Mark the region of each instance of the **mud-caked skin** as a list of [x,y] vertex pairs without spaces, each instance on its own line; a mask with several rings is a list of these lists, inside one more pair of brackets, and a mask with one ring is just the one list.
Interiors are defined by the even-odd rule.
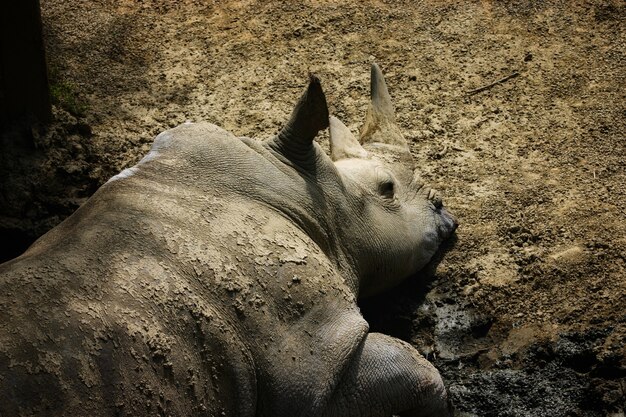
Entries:
[[[192,416],[445,416],[449,414],[446,392],[438,372],[408,344],[382,334],[370,333],[356,305],[356,297],[374,294],[392,286],[424,266],[457,225],[437,196],[413,175],[413,160],[393,118],[393,108],[379,68],[372,66],[372,101],[360,141],[336,118],[330,118],[318,79],[312,77],[289,122],[277,136],[265,142],[236,137],[214,125],[187,123],[158,135],[150,153],[136,166],[120,173],[97,191],[76,213],[34,243],[25,254],[0,266],[0,415],[5,416]],[[313,140],[319,131],[330,126],[332,159]]]

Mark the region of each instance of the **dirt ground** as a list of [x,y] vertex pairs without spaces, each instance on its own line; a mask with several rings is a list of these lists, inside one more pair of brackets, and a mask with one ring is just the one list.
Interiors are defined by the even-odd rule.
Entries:
[[135,163],[148,150],[155,135],[186,120],[213,122],[239,135],[263,139],[275,134],[286,120],[311,71],[321,78],[332,112],[357,133],[366,112],[370,61],[375,60],[384,70],[400,123],[425,179],[443,193],[445,203],[462,223],[441,262],[392,293],[364,302],[362,308],[373,329],[409,340],[441,370],[461,416],[624,416],[626,396],[626,6],[622,1],[557,2],[512,1],[494,2],[382,1],[236,1],[98,0],[86,3],[75,0],[41,0],[44,30],[54,101],[54,121],[48,128],[31,130],[36,149],[26,157],[10,147],[1,154],[0,219],[4,258],[18,254],[32,240],[71,213],[110,176]]

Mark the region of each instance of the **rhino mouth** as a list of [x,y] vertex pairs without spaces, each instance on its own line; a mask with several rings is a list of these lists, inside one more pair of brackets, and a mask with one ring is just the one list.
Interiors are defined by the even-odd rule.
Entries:
[[448,211],[445,207],[442,207],[436,210],[439,212],[440,221],[440,225],[439,229],[440,237],[444,240],[448,239],[455,231],[458,227],[459,223],[456,217]]

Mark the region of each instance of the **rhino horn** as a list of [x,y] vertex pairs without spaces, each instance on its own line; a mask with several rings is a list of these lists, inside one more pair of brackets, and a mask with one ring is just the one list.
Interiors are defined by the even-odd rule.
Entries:
[[371,67],[370,92],[372,108],[372,111],[382,118],[387,118],[394,122],[395,119],[394,108],[384,77],[380,68],[376,63],[373,63]]
[[408,149],[408,145],[395,122],[395,113],[393,104],[384,77],[380,68],[375,62],[371,67],[371,80],[370,85],[371,91],[370,95],[371,99],[364,124],[361,131],[360,143],[380,143],[398,146]]
[[318,132],[329,126],[329,116],[327,104],[325,96],[321,87],[320,80],[315,75],[310,74],[309,84],[306,90],[300,98],[294,109],[288,122],[281,130],[270,142],[270,146],[276,151],[285,157],[295,162],[303,162],[310,157],[310,152],[313,148],[313,141]]
[[367,158],[368,154],[366,150],[362,147],[356,138],[351,132],[340,120],[333,116],[331,116],[329,120],[330,130],[330,142],[331,160],[336,161],[348,158]]

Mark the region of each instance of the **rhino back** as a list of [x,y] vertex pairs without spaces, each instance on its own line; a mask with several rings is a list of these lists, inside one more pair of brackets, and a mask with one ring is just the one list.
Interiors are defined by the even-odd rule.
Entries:
[[2,266],[0,274],[0,365],[3,374],[0,383],[0,415],[42,415],[48,413],[67,415],[153,415],[160,413],[175,415],[218,415],[222,412],[235,415],[253,415],[256,393],[256,384],[252,357],[242,340],[237,327],[211,298],[194,293],[193,286],[170,264],[159,259],[153,246],[144,252],[103,253],[98,250],[68,250],[62,255],[51,249]]
[[[134,169],[106,184],[69,219],[35,243],[23,256],[0,267],[0,360],[9,373],[2,379],[6,415],[20,408],[38,414],[47,408],[61,410],[69,415],[92,408],[92,415],[141,414],[163,409],[174,415],[203,414],[253,415],[258,390],[261,396],[277,362],[312,354],[317,340],[310,336],[332,310],[353,308],[354,298],[327,255],[301,227],[262,198],[269,182],[271,193],[283,194],[298,187],[299,178],[284,180],[281,168],[242,141],[210,124],[170,133],[157,139],[153,153]],[[285,345],[285,335],[302,332],[291,337]]]

